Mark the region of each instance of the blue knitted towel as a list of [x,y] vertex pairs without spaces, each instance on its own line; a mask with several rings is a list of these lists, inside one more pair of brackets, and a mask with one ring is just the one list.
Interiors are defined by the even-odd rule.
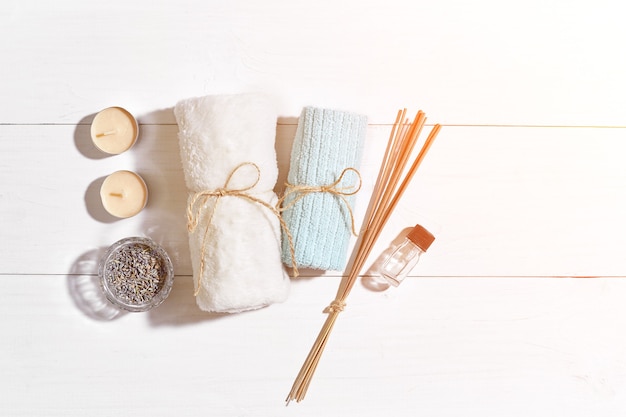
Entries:
[[[331,184],[337,180],[345,168],[359,169],[360,165],[367,124],[366,116],[341,111],[310,107],[305,107],[301,113],[291,153],[291,163],[287,181],[294,186],[322,186]],[[344,270],[351,230],[351,221],[349,211],[340,197],[327,192],[316,192],[307,194],[298,199],[297,193],[287,194],[283,206],[287,208],[283,213],[283,217],[293,238],[295,253],[295,262],[297,266],[323,270]],[[359,179],[355,173],[347,172],[339,187],[358,186]],[[293,264],[287,240],[283,237],[282,248],[282,260],[287,266]],[[354,196],[347,196],[347,202],[354,208]]]

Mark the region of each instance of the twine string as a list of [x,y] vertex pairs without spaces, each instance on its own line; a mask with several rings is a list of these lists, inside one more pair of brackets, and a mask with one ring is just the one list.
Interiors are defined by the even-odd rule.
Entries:
[[[294,277],[299,275],[297,267],[295,263],[295,251],[292,236],[280,212],[277,208],[262,200],[247,193],[256,186],[260,180],[260,168],[254,162],[243,162],[233,169],[225,182],[223,187],[212,190],[205,190],[194,193],[189,202],[187,209],[187,227],[190,234],[198,227],[201,215],[206,204],[210,198],[215,198],[215,202],[209,215],[203,235],[200,262],[200,270],[196,282],[194,296],[197,296],[200,290],[200,283],[205,267],[205,256],[206,240],[208,236],[209,228],[212,223],[217,206],[222,197],[230,196],[242,198],[250,202],[259,204],[267,209],[275,215],[278,219],[282,228],[285,232],[289,245],[290,254],[292,259]],[[256,178],[250,185],[239,188],[230,188],[229,186],[232,179],[236,172],[244,166],[250,166],[254,168],[256,172]]]
[[338,299],[336,299],[331,302],[329,306],[328,305],[324,311],[324,312],[330,314],[334,314],[342,312],[346,306],[346,302],[342,300]]
[[[353,235],[357,235],[355,224],[353,211],[346,197],[354,195],[360,191],[362,184],[362,179],[358,170],[352,167],[349,167],[344,169],[336,180],[329,184],[317,186],[301,185],[296,185],[285,182],[287,190],[277,204],[278,209],[281,213],[291,208],[299,201],[303,198],[312,193],[328,193],[337,197],[343,202],[348,211]],[[340,186],[345,176],[349,172],[354,172],[358,180],[356,184],[348,186]],[[288,197],[294,194],[298,194],[284,206],[282,205]]]

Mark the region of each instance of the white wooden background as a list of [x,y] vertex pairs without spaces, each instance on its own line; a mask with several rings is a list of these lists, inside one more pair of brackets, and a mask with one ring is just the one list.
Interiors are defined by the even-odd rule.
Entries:
[[[623,416],[626,412],[626,169],[626,95],[623,8],[619,1],[531,0],[525,2],[444,0],[440,1],[136,0],[83,1],[3,0],[0,13],[0,416],[381,416]],[[420,222],[438,237],[410,278],[398,288],[379,292],[358,283],[347,302],[304,402],[284,407],[284,399],[324,319],[321,309],[334,298],[341,272],[295,279],[287,302],[240,315],[210,315],[197,309],[193,298],[184,214],[185,192],[172,107],[180,99],[198,95],[260,91],[274,94],[280,108],[276,146],[282,180],[286,175],[291,144],[301,107],[312,105],[362,112],[371,118],[362,172],[366,184],[357,201],[357,217],[361,219],[391,123],[398,108],[422,109],[444,128],[374,251],[379,254],[404,228]],[[157,309],[143,314],[117,314],[101,302],[96,286],[95,265],[102,250],[119,238],[144,234],[162,243],[173,258],[177,275],[172,295]],[[148,207],[135,218],[113,221],[98,205],[97,190],[104,177],[116,169],[137,170],[151,189]],[[124,106],[138,117],[142,136],[131,152],[104,158],[89,144],[89,124],[96,112],[111,105]]]

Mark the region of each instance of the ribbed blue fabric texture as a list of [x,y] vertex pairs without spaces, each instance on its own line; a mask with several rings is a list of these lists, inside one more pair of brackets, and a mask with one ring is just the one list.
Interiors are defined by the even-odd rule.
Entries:
[[[358,170],[360,166],[367,125],[366,116],[342,111],[312,107],[307,107],[302,110],[292,148],[290,168],[287,181],[293,185],[321,186],[330,184],[337,180],[345,168],[351,167]],[[326,192],[317,192],[306,195],[289,208],[283,212],[283,217],[293,237],[295,252],[295,262],[297,266],[323,270],[343,270],[346,264],[347,252],[351,230],[351,224],[349,212],[341,198]],[[347,187],[358,184],[358,179],[355,173],[347,172],[339,187]],[[292,261],[287,240],[283,237],[282,248],[282,260],[287,265],[292,266]],[[287,208],[296,197],[295,193],[287,196],[283,205]],[[355,196],[350,196],[346,198],[354,210]]]

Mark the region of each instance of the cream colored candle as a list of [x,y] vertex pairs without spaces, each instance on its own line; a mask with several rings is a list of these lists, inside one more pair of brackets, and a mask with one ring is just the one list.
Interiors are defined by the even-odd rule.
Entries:
[[96,115],[91,125],[91,138],[96,147],[105,152],[111,154],[119,154],[129,149],[135,142],[138,136],[138,125],[136,119],[126,110],[120,107],[110,107],[103,110]]
[[122,170],[113,173],[106,178],[101,187],[100,192],[103,206],[111,215],[121,218],[125,218],[133,216],[140,212],[146,206],[148,192],[147,187],[143,179],[137,174],[130,171]]

